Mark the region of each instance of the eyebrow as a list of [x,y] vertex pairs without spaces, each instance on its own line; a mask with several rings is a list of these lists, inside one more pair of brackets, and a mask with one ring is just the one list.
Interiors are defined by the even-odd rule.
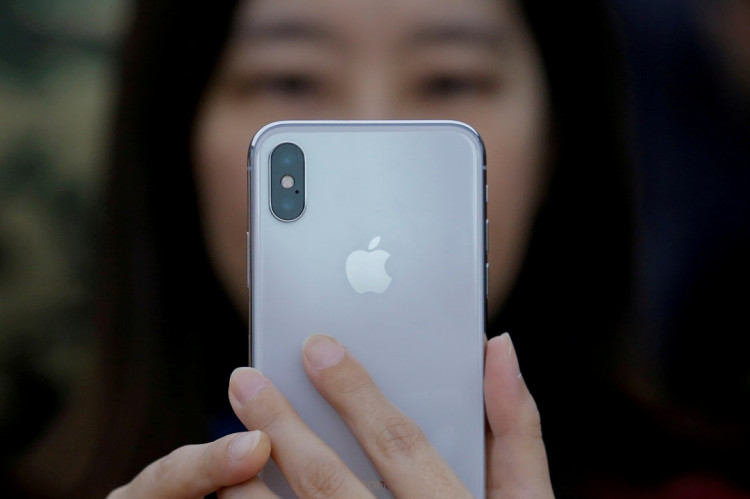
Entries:
[[[420,27],[413,33],[406,38],[406,45],[417,47],[447,45],[455,43],[481,46],[482,48],[495,49],[502,44],[507,37],[508,30],[478,23],[454,22],[447,22],[424,25]],[[255,21],[244,25],[240,25],[233,38],[254,41],[307,42],[335,43],[341,40],[334,32],[323,25],[305,20],[287,19],[265,21]]]
[[472,23],[446,23],[422,27],[409,37],[409,44],[417,46],[451,44],[458,43],[483,46],[485,48],[494,49],[501,45],[507,37],[507,29]]
[[241,25],[233,37],[239,39],[245,39],[253,41],[308,41],[334,42],[335,37],[332,32],[317,24],[299,20],[289,19],[275,21],[253,22],[245,25]]

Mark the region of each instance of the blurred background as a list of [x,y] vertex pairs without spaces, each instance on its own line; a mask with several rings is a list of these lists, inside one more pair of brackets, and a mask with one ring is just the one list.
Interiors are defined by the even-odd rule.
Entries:
[[0,449],[4,465],[35,438],[54,417],[74,383],[83,376],[91,357],[91,343],[94,326],[92,292],[93,224],[100,192],[107,138],[108,114],[112,104],[116,47],[128,20],[128,4],[121,0],[0,0]]
[[632,344],[632,362],[639,363],[642,376],[632,391],[642,395],[654,414],[662,414],[664,427],[674,435],[695,441],[731,442],[730,426],[740,424],[746,436],[750,419],[750,365],[746,357],[750,271],[750,45],[750,0],[610,0],[621,30],[630,76],[634,154],[640,185],[641,260],[640,319]]
[[[746,0],[610,0],[619,26],[631,74],[629,103],[641,193],[639,202],[642,230],[641,329],[634,354],[643,364],[644,380],[682,405],[726,404],[726,393],[741,400],[750,393],[750,376],[742,345],[749,330],[747,323],[750,241],[750,3]],[[128,22],[129,2],[121,0],[0,0],[0,450],[3,466],[11,464],[54,418],[76,381],[85,375],[91,359],[95,309],[92,287],[94,231],[106,165],[107,133],[114,92],[117,48]],[[695,375],[694,359],[710,357],[717,372],[708,380]],[[690,393],[679,393],[689,377],[697,378]],[[716,392],[716,379],[726,387]]]

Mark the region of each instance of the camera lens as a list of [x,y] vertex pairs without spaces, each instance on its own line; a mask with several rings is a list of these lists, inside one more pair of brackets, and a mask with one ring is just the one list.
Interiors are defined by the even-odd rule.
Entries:
[[302,149],[294,143],[281,143],[271,152],[270,179],[271,209],[273,213],[279,220],[288,222],[293,221],[300,217],[304,210],[305,204],[305,159]]
[[280,166],[289,168],[302,163],[303,159],[302,151],[296,145],[287,143],[281,145],[274,151],[274,155],[278,155],[278,163]]
[[289,215],[294,213],[296,206],[296,204],[293,199],[285,198],[279,204],[281,209],[280,211],[283,218],[287,218]]

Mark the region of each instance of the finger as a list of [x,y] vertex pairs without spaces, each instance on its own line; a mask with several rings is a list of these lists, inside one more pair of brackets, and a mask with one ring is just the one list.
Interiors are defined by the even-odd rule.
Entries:
[[220,490],[218,494],[219,499],[277,499],[277,497],[258,476],[248,481]]
[[128,484],[115,490],[109,495],[109,499],[123,499],[133,497],[150,497],[162,499],[176,499],[201,497],[225,487],[247,481],[257,474],[268,460],[270,453],[270,442],[268,437],[258,430],[229,435],[207,444],[180,447],[168,455],[156,461],[148,466]]
[[320,393],[338,412],[347,424],[396,497],[460,497],[469,495],[458,477],[429,442],[417,424],[399,410],[386,398],[360,363],[336,340],[327,336],[315,335],[308,339],[304,348],[303,362],[309,377]]
[[313,433],[274,385],[257,370],[250,368],[237,368],[230,378],[229,396],[233,409],[242,422],[249,428],[259,428],[269,435],[272,445],[272,457],[284,475],[297,496],[302,498],[313,497],[347,498],[372,497],[362,483],[346,466],[334,452]]
[[549,476],[546,453],[542,437],[540,417],[536,404],[521,375],[517,357],[510,336],[506,333],[489,341],[486,348],[485,371],[485,404],[490,429],[487,442],[488,456],[487,480],[488,498],[524,497],[553,497]]

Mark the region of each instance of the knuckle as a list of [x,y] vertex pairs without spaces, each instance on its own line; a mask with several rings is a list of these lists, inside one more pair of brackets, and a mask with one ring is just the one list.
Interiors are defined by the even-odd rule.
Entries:
[[537,405],[534,400],[530,398],[527,402],[526,409],[526,415],[525,422],[526,420],[525,431],[528,436],[534,439],[542,440],[542,432],[541,417]]
[[152,477],[168,477],[173,473],[179,460],[180,451],[178,449],[159,459],[150,466],[150,473],[147,474]]
[[183,453],[181,448],[173,451],[169,454],[161,458],[153,463],[147,468],[143,478],[143,488],[146,490],[156,491],[160,489],[163,484],[171,484],[180,491],[183,485],[177,480],[172,479],[178,472],[180,456]]
[[255,497],[272,497],[269,490],[259,477],[256,476],[250,480],[239,484],[219,489],[216,494],[219,499],[243,499]]
[[170,453],[149,465],[144,471],[140,477],[141,482],[139,488],[145,491],[159,491],[166,487],[173,491],[179,495],[186,495],[191,489],[189,481],[180,479],[180,465],[183,460],[183,456],[189,452],[189,448],[195,446],[184,446],[174,450]]
[[341,463],[336,460],[329,457],[320,457],[311,460],[302,468],[298,476],[299,486],[303,495],[315,498],[324,498],[336,496],[343,487],[345,479],[344,469]]
[[400,417],[389,420],[377,436],[376,444],[376,448],[382,457],[389,460],[412,457],[426,442],[426,436],[419,426],[412,420],[405,416],[398,416]]
[[127,495],[128,485],[123,485],[111,491],[106,497],[106,499],[119,499],[127,497]]
[[280,400],[275,397],[269,397],[260,404],[251,402],[243,409],[241,418],[248,428],[262,430],[267,433],[273,432],[275,427],[282,426],[289,422],[288,417],[294,412],[290,405],[284,400]]
[[347,372],[337,373],[338,375],[332,380],[332,392],[340,396],[346,396],[359,394],[365,392],[370,385],[370,381],[369,377],[366,373],[358,371],[351,371]]
[[423,491],[423,497],[448,497],[456,499],[472,497],[457,477],[451,472],[438,464],[433,462],[424,464],[421,469],[423,475],[426,479]]
[[284,428],[287,428],[291,421],[293,420],[292,413],[289,409],[283,407],[273,406],[264,411],[258,411],[257,413],[253,414],[252,427],[259,429],[269,434],[273,434],[279,431],[285,431]]

